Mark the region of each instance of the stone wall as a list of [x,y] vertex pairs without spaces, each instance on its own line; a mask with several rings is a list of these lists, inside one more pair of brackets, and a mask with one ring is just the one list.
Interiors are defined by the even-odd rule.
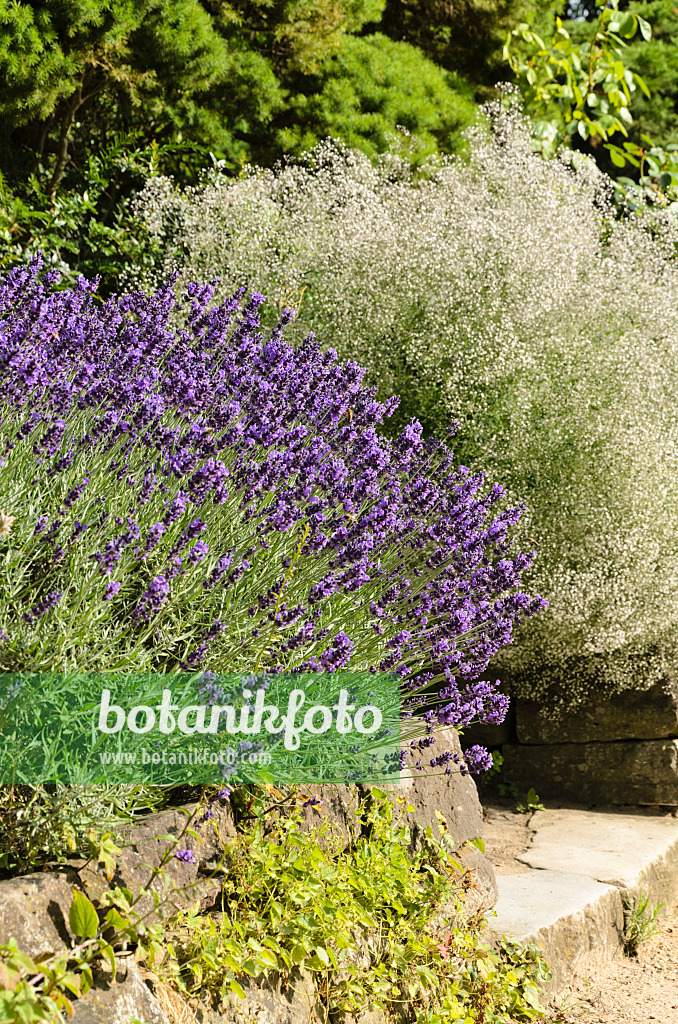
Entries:
[[[112,879],[107,879],[102,865],[74,861],[58,871],[29,874],[0,882],[0,945],[13,936],[21,949],[36,959],[58,954],[75,944],[67,923],[74,892],[83,891],[97,906],[108,888],[124,885],[134,892],[147,885],[153,868],[159,864],[172,837],[181,833],[189,806],[152,814],[126,831],[124,850]],[[105,964],[96,967],[92,990],[75,1001],[74,1024],[127,1024],[134,1017],[149,1024],[259,1024],[311,1024],[318,1019],[314,983],[310,974],[298,973],[283,986],[277,977],[251,979],[245,985],[245,1001],[233,995],[218,1011],[194,1001],[186,1005],[178,993],[143,970],[130,954],[116,958],[116,978]],[[437,811],[441,812],[460,851],[461,875],[459,880],[465,894],[465,911],[471,916],[491,910],[498,896],[493,867],[477,849],[462,847],[467,840],[483,836],[483,816],[474,780],[457,774],[432,776],[421,775],[392,790],[394,795],[406,795],[413,812],[408,812],[414,849],[429,826],[438,831]],[[215,815],[201,837],[187,836],[181,845],[195,850],[195,864],[172,859],[166,867],[171,879],[169,909],[189,906],[199,900],[202,913],[216,912],[220,890],[219,881],[209,877],[225,843],[235,834],[236,825],[229,802],[215,806]],[[359,787],[307,787],[312,795],[322,797],[322,805],[306,807],[306,822],[310,825],[326,817],[347,831],[352,809],[366,790]],[[366,1014],[349,1024],[386,1024],[383,1014]],[[460,752],[457,734],[450,730],[443,743]],[[154,906],[149,895],[146,911]],[[457,911],[449,907],[450,921]]]
[[[501,779],[504,784],[515,786],[522,796],[532,786],[542,798],[585,805],[645,805],[678,806],[678,679],[668,679],[644,692],[629,691],[613,696],[589,700],[560,718],[549,709],[557,705],[557,693],[541,704],[517,698],[512,701],[512,712],[503,726],[471,728],[464,738],[464,744],[483,742],[500,750],[504,758]],[[510,682],[505,687],[510,693]]]

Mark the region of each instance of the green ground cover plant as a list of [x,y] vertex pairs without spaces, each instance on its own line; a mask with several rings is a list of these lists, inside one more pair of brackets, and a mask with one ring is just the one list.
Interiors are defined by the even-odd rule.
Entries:
[[[372,788],[369,803],[354,808],[350,841],[326,823],[302,833],[299,808],[266,827],[260,817],[248,832],[226,852],[221,916],[211,920],[193,915],[177,918],[168,964],[180,988],[189,993],[206,988],[223,995],[228,988],[238,992],[237,972],[255,977],[269,968],[285,973],[296,967],[313,972],[325,1012],[358,1012],[369,1004],[388,1011],[390,1017],[402,1012],[417,1021],[530,1019],[539,1015],[538,980],[546,975],[543,961],[533,952],[505,946],[496,953],[481,940],[479,923],[463,924],[463,890],[453,881],[465,873],[454,855],[454,845],[444,826],[437,837],[429,826],[422,850],[411,856],[405,798],[398,798],[398,812],[383,791]],[[438,925],[430,925],[442,913]]]
[[[91,964],[104,956],[112,965],[123,942],[147,968],[186,996],[218,1008],[230,995],[244,999],[243,981],[272,973],[285,979],[299,970],[311,971],[323,1015],[361,1010],[367,1005],[384,1009],[389,1017],[436,1024],[445,1020],[498,1024],[542,1018],[539,986],[550,977],[538,950],[503,941],[494,949],[482,938],[482,920],[463,919],[463,870],[445,827],[436,836],[429,826],[422,848],[414,855],[410,852],[406,801],[399,799],[397,810],[384,792],[373,788],[368,799],[355,808],[348,838],[326,823],[314,827],[302,826],[302,798],[293,799],[290,813],[270,817],[271,797],[263,791],[235,791],[231,799],[245,803],[249,813],[237,836],[230,840],[213,875],[222,885],[220,912],[201,916],[196,907],[153,926],[137,908],[189,837],[199,842],[200,820],[212,794],[206,794],[151,876],[148,885],[136,895],[123,888],[111,889],[98,909],[84,896],[76,894],[69,914],[76,948],[36,964],[11,945],[0,950],[0,1019],[3,1024],[53,1020],[91,985]],[[163,897],[156,895],[152,909],[162,909]]]

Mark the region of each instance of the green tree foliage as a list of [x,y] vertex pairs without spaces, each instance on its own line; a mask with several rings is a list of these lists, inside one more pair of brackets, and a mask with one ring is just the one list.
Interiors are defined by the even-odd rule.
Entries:
[[[601,168],[613,177],[619,198],[633,209],[649,200],[675,205],[678,176],[678,57],[678,4],[673,0],[615,0],[615,6],[626,20],[637,19],[636,31],[625,39],[622,62],[630,75],[640,76],[647,88],[632,90],[628,110],[626,141],[618,135],[602,147],[594,137],[584,142],[575,137],[575,145],[594,157]],[[580,52],[590,45],[600,25],[601,8],[614,6],[601,0],[571,0],[567,13],[573,19],[564,25],[574,45]]]
[[383,12],[384,0],[11,0],[0,0],[0,266],[25,258],[41,247],[69,281],[77,273],[104,274],[104,289],[125,263],[142,264],[150,255],[130,219],[129,199],[151,173],[170,173],[185,183],[194,179],[213,153],[234,174],[249,160],[269,166],[285,154],[296,154],[330,134],[372,155],[385,150],[400,125],[418,139],[411,151],[419,155],[458,148],[461,130],[476,116],[472,91],[462,77],[439,68],[412,44],[394,41],[375,31]]
[[450,152],[458,148],[461,129],[470,125],[476,115],[472,88],[457,76],[440,68],[407,43],[396,43],[380,33],[365,37],[346,36],[335,54],[322,65],[314,79],[314,88],[310,93],[301,87],[290,99],[287,118],[289,123],[277,132],[277,141],[283,150],[298,153],[311,147],[325,137],[334,137],[371,155],[385,151],[392,143],[394,125],[401,126],[419,139],[418,154],[422,155],[437,149]]
[[[631,139],[639,143],[642,134],[650,136],[660,146],[678,141],[678,3],[674,0],[632,0],[620,0],[620,10],[640,16],[649,23],[652,33],[651,39],[644,41],[639,32],[625,50],[625,61],[631,69],[642,76],[649,88],[651,99],[636,93],[631,106],[634,125],[630,132]],[[579,16],[579,21],[567,26],[576,42],[582,42],[593,33],[592,21],[597,17],[598,10],[594,8],[593,0],[571,11]]]
[[20,159],[33,150],[39,158],[55,157],[51,187],[56,188],[67,165],[71,148],[81,152],[113,131],[142,125],[148,139],[183,131],[196,140],[220,149],[234,159],[247,155],[237,137],[254,119],[265,122],[283,101],[279,82],[264,55],[249,47],[245,54],[219,31],[220,23],[227,19],[225,6],[220,4],[217,19],[197,0],[54,0],[38,3],[14,3],[6,6],[0,40],[0,111],[4,136]]
[[629,4],[629,11],[641,14],[650,24],[653,36],[647,43],[637,38],[630,46],[628,52],[628,64],[645,79],[650,90],[651,100],[639,95],[635,97],[631,110],[636,123],[632,136],[638,139],[642,133],[652,137],[655,142],[662,145],[678,142],[678,3],[674,0],[651,0],[647,2]]
[[502,58],[502,49],[507,33],[519,23],[525,22],[541,33],[548,33],[553,25],[554,16],[562,6],[561,0],[387,0],[381,28],[394,39],[407,41],[421,48],[432,60],[449,70],[457,71],[483,89],[507,77],[507,70]]
[[250,158],[269,163],[287,150],[334,130],[369,149],[400,120],[408,127],[447,143],[453,130],[470,119],[466,84],[440,72],[414,47],[388,41],[380,35],[355,36],[382,17],[382,0],[167,0],[44,0],[0,4],[0,134],[4,172],[10,176],[49,165],[49,191],[57,189],[67,168],[83,162],[85,150],[109,144],[116,132],[142,131],[142,141],[178,142],[186,138],[214,150],[237,167]]
[[633,95],[639,88],[649,99],[650,93],[644,80],[626,65],[627,42],[639,33],[646,42],[651,36],[650,26],[640,15],[619,9],[619,0],[596,0],[597,16],[580,42],[574,39],[560,18],[556,18],[556,32],[545,41],[524,22],[509,32],[503,54],[520,82],[528,111],[536,120],[537,137],[545,153],[551,155],[567,136],[591,140],[593,145],[614,135],[628,136],[628,126],[634,123],[630,110]]

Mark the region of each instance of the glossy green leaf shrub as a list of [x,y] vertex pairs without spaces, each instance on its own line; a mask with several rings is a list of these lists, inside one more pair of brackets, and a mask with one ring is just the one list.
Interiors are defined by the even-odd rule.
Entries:
[[607,139],[616,132],[626,136],[633,119],[629,109],[633,94],[638,88],[649,97],[649,91],[643,79],[624,62],[627,41],[639,33],[648,40],[652,32],[647,21],[639,14],[619,9],[619,0],[595,0],[599,10],[593,34],[582,42],[575,41],[560,18],[556,18],[556,33],[546,42],[527,24],[522,24],[508,33],[503,55],[523,87],[527,109],[536,121],[536,137],[543,152],[551,156],[562,139],[561,126],[566,137],[577,134],[583,139]]

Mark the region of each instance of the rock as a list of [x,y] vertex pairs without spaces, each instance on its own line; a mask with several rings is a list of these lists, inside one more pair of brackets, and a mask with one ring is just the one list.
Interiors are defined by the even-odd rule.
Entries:
[[462,747],[466,749],[475,745],[480,745],[491,750],[501,746],[506,743],[516,742],[516,732],[515,711],[512,704],[511,709],[503,723],[496,725],[486,725],[478,724],[470,726],[464,730],[460,738]]
[[[415,810],[407,816],[416,846],[427,827],[431,825],[434,835],[438,836],[437,810],[444,815],[450,832],[457,845],[482,836],[483,830],[483,815],[475,782],[470,775],[462,776],[457,766],[453,764],[451,774],[446,776],[441,768],[437,774],[415,774],[411,777],[403,777],[400,785],[394,792],[404,795]],[[432,756],[446,749],[461,754],[459,738],[455,730],[443,730],[435,746],[431,748]]]
[[[116,957],[116,979],[113,983],[111,967],[94,967],[93,972],[94,986],[83,996],[74,1001],[74,1016],[70,1019],[75,1024],[128,1024],[135,1018],[145,1024],[170,1024],[170,1020],[144,981],[141,972],[131,957]],[[184,1018],[186,1024],[191,1020]]]
[[388,1024],[388,1018],[385,1011],[377,1007],[371,1007],[363,1010],[359,1015],[346,1014],[342,1015],[338,1014],[330,1016],[330,1020],[335,1024]]
[[603,805],[678,805],[678,740],[649,740],[624,742],[534,745],[504,745],[502,752],[505,758],[501,776],[505,783],[516,785],[523,792],[535,786],[540,797],[561,800],[578,804]]
[[[458,768],[452,764],[452,774],[446,775],[442,770],[437,774],[417,774],[413,776],[403,776],[400,786],[394,788],[382,787],[397,796],[404,796],[415,811],[406,813],[406,819],[411,831],[413,848],[417,850],[429,825],[435,837],[440,834],[436,810],[442,814],[458,849],[457,856],[472,873],[469,877],[468,892],[469,917],[483,908],[489,910],[494,904],[497,892],[494,870],[488,859],[479,850],[463,846],[467,841],[482,837],[484,827],[483,814],[475,783],[471,775],[462,776]],[[455,730],[449,729],[442,732],[432,753],[448,749],[461,754],[459,737]]]
[[488,922],[490,928],[498,937],[502,935],[525,944],[534,943],[540,947],[553,976],[545,989],[550,996],[558,995],[570,982],[580,967],[585,966],[588,975],[593,965],[620,957],[623,947],[624,911],[620,892],[613,886],[603,884],[581,875],[543,869],[523,874],[499,876],[499,896],[495,910],[497,915]]
[[10,937],[15,939],[20,949],[33,958],[56,954],[73,945],[73,937],[68,923],[74,888],[81,888],[77,874],[70,869],[60,873],[39,873],[22,876],[0,882],[0,943],[6,943]]
[[518,741],[523,744],[546,744],[600,742],[634,739],[657,739],[678,737],[678,680],[673,677],[645,691],[625,691],[619,694],[587,701],[558,719],[554,718],[549,710],[554,701],[536,702],[521,700],[515,701],[516,733]]
[[[153,869],[159,866],[168,849],[184,829],[195,805],[180,809],[170,809],[147,817],[126,827],[120,844],[123,848],[112,880],[108,882],[102,866],[92,863],[81,869],[79,873],[87,895],[95,902],[99,901],[107,890],[116,886],[129,888],[135,896],[140,889],[148,886]],[[232,812],[229,803],[216,802],[212,804],[213,818],[199,826],[190,826],[199,833],[200,839],[188,835],[176,849],[189,849],[195,852],[196,863],[187,863],[172,856],[164,868],[172,882],[171,896],[166,906],[159,916],[165,916],[176,908],[189,906],[198,899],[207,900],[209,892],[213,890],[215,897],[220,887],[218,883],[211,883],[204,877],[219,860],[225,843],[236,833]],[[150,897],[138,905],[144,914],[151,904]],[[153,886],[159,893],[163,890],[162,878],[158,877]]]
[[464,890],[465,916],[469,917],[476,914],[481,914],[491,911],[495,905],[498,897],[498,888],[494,869],[488,858],[479,850],[473,847],[463,847],[454,854],[468,873],[464,881]]
[[428,935],[443,933],[451,927],[459,927],[479,915],[486,916],[495,905],[498,895],[497,882],[492,865],[480,851],[474,848],[464,847],[455,853],[455,859],[461,864],[462,870],[455,878],[455,888],[461,904],[454,898],[440,908],[426,926]]
[[307,827],[319,826],[325,820],[331,822],[344,837],[348,838],[351,827],[354,823],[354,813],[360,801],[364,795],[364,788],[356,785],[322,785],[314,784],[300,787],[300,794],[309,800],[316,799],[322,802],[318,805],[303,807],[304,818],[303,825]]
[[255,979],[240,979],[240,983],[245,992],[245,999],[229,992],[227,1004],[217,1011],[200,1007],[194,1011],[197,1024],[310,1024],[315,1018],[317,993],[311,972],[294,970],[284,986],[279,976],[273,973],[265,979],[262,975]]

